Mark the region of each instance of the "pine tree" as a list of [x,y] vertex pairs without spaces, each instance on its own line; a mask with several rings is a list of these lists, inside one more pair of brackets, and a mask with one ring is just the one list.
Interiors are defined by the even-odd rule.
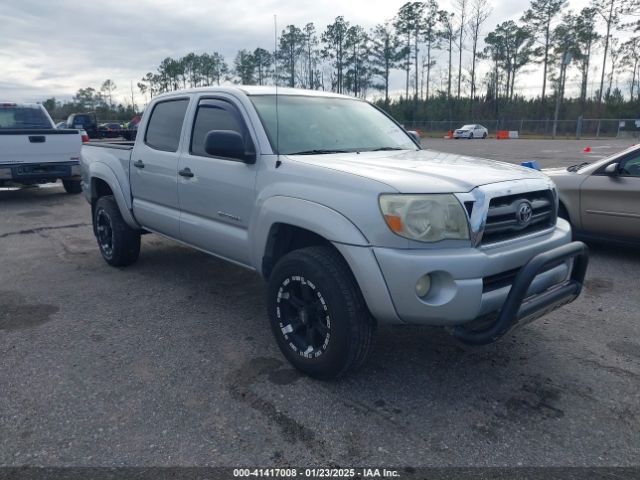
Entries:
[[400,43],[391,25],[388,23],[376,25],[371,34],[372,40],[370,50],[370,55],[372,66],[372,74],[381,79],[379,83],[374,83],[373,87],[384,92],[384,105],[387,109],[389,105],[389,86],[390,72],[398,66]]
[[244,85],[251,85],[255,83],[255,73],[256,67],[255,58],[252,53],[245,49],[241,49],[237,54],[234,63],[234,72],[240,83]]
[[288,25],[281,33],[277,55],[281,65],[283,66],[282,79],[287,81],[288,86],[292,88],[296,86],[296,72],[299,60],[304,50],[304,35],[300,28],[294,25]]
[[333,65],[333,71],[332,90],[341,93],[343,92],[346,49],[347,32],[350,26],[348,21],[347,23],[342,16],[338,16],[332,24],[328,25],[321,37],[323,48],[321,53],[323,58],[329,60]]
[[524,14],[522,18],[523,23],[527,25],[535,33],[542,36],[540,42],[543,46],[541,51],[543,68],[543,80],[542,93],[541,97],[544,103],[546,96],[546,90],[552,32],[552,23],[555,17],[559,15],[566,4],[566,0],[533,0],[529,9]]
[[255,70],[257,77],[257,81],[258,85],[262,85],[266,84],[267,79],[270,75],[271,69],[273,62],[273,55],[268,51],[258,46],[253,52],[253,57],[255,64]]

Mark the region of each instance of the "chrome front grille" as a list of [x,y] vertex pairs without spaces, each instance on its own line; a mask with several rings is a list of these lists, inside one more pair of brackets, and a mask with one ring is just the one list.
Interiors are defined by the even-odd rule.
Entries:
[[507,240],[539,231],[552,227],[556,221],[556,202],[552,190],[549,189],[491,198],[488,210],[481,243],[485,245]]

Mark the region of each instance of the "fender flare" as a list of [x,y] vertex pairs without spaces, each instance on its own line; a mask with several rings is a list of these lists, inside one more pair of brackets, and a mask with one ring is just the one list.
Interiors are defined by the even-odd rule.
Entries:
[[262,276],[262,260],[272,228],[276,224],[286,224],[305,229],[321,236],[331,242],[351,245],[368,246],[369,242],[363,233],[350,220],[340,213],[326,206],[314,202],[293,197],[281,196],[274,196],[265,200],[257,211],[249,230],[249,238],[251,238],[252,262]]
[[128,202],[116,175],[110,167],[104,163],[100,162],[94,162],[90,164],[89,175],[91,183],[91,200],[96,198],[93,188],[93,183],[94,179],[99,179],[107,183],[113,193],[115,199],[121,214],[126,223],[132,228],[137,229],[141,228],[133,216],[131,209],[130,201]]

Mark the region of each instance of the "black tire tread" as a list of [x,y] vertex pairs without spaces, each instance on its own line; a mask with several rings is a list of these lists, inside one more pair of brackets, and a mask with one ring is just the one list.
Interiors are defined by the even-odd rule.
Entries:
[[140,232],[131,228],[123,219],[115,199],[112,195],[108,195],[99,198],[96,203],[94,221],[95,225],[95,216],[100,208],[104,209],[112,220],[112,228],[114,232],[113,254],[111,259],[102,256],[110,265],[118,267],[131,265],[138,259],[140,250]]
[[351,338],[349,352],[341,370],[318,378],[332,379],[341,377],[362,367],[373,347],[375,330],[375,322],[369,312],[359,287],[349,267],[339,253],[333,247],[325,246],[312,246],[293,251],[285,256],[286,260],[297,260],[304,261],[309,258],[316,262],[319,268],[323,269],[335,280],[335,284],[344,299],[348,313],[348,317],[353,320],[349,323]]

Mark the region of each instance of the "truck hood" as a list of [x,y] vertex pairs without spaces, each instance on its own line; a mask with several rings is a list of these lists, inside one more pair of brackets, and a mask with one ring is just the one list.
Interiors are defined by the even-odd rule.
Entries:
[[388,185],[402,193],[457,193],[468,192],[478,186],[493,183],[525,179],[547,179],[545,175],[539,171],[502,162],[428,150],[419,151],[346,153],[317,155],[293,155],[289,156],[293,161],[339,171],[372,179]]

